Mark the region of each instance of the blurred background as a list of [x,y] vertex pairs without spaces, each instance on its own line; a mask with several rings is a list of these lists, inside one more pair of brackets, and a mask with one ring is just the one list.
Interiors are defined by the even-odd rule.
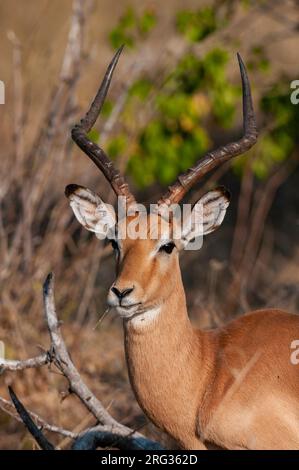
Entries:
[[[86,110],[99,85],[106,67],[116,49],[125,42],[126,47],[121,57],[105,107],[91,135],[92,139],[99,142],[127,175],[139,201],[154,203],[178,173],[188,168],[208,150],[238,137],[242,133],[241,88],[236,52],[240,52],[248,69],[259,127],[259,141],[251,151],[211,173],[188,195],[187,202],[195,202],[203,192],[221,183],[231,191],[232,201],[222,227],[204,240],[202,250],[182,253],[181,264],[190,315],[195,325],[205,328],[215,327],[251,309],[275,306],[294,312],[299,312],[299,250],[298,246],[299,212],[298,131],[299,105],[292,104],[290,83],[299,78],[298,60],[299,42],[299,10],[297,1],[169,0],[121,0],[63,0],[0,0],[0,79],[5,83],[5,105],[1,105],[0,192],[0,339],[4,342],[6,359],[25,359],[50,345],[42,314],[42,283],[50,270],[56,274],[56,298],[58,314],[63,323],[63,333],[74,361],[87,383],[116,419],[164,443],[166,438],[148,422],[135,401],[129,385],[124,358],[121,320],[111,311],[101,322],[107,290],[114,278],[114,263],[112,250],[78,225],[64,195],[64,187],[70,183],[83,184],[96,191],[109,203],[115,201],[108,184],[90,161],[70,140],[70,129]],[[45,368],[16,373],[6,372],[0,376],[0,396],[8,399],[7,386],[12,384],[24,404],[51,422],[78,431],[95,422],[74,396],[68,394],[66,380],[56,372]],[[24,427],[0,410],[0,449],[34,449],[34,444]],[[63,448],[69,445],[68,439],[51,438]]]

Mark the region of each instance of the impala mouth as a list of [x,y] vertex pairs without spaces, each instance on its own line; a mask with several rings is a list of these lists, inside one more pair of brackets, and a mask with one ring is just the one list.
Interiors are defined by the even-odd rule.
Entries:
[[126,305],[116,305],[115,307],[118,313],[121,317],[129,318],[133,315],[135,315],[138,311],[138,307],[142,304],[140,303],[134,303],[136,304]]
[[129,310],[141,304],[139,303],[135,303],[137,304],[127,305],[121,305],[117,306],[117,308],[126,309],[124,310]]

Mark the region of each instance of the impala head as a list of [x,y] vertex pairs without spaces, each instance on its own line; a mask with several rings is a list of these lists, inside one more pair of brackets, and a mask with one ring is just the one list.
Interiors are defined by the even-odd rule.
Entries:
[[171,211],[167,217],[166,206],[162,212],[157,205],[156,211],[148,214],[138,206],[132,205],[127,209],[128,215],[118,219],[112,206],[103,202],[98,195],[81,186],[71,185],[65,189],[72,208],[77,218],[85,228],[95,233],[98,238],[108,237],[114,250],[117,266],[117,277],[110,289],[108,297],[108,302],[110,306],[116,307],[121,316],[130,317],[138,313],[159,307],[177,286],[177,281],[180,274],[178,260],[179,252],[193,243],[200,244],[202,236],[215,230],[222,223],[229,201],[228,192],[223,188],[218,188],[208,193],[202,197],[182,220]]
[[121,202],[117,213],[95,193],[84,187],[72,184],[66,187],[66,195],[79,222],[87,229],[95,233],[98,238],[108,237],[114,249],[117,266],[117,276],[108,293],[108,304],[116,308],[121,316],[128,319],[140,314],[158,311],[163,302],[176,290],[180,288],[179,252],[187,247],[196,239],[198,247],[202,236],[212,232],[222,223],[229,201],[229,193],[223,188],[217,188],[207,193],[182,217],[177,217],[180,212],[178,204],[192,186],[205,174],[216,166],[249,149],[256,141],[257,135],[249,83],[244,64],[238,54],[243,90],[243,107],[244,135],[239,141],[231,143],[209,153],[197,162],[195,166],[180,176],[148,214],[137,204],[133,195],[130,191],[128,185],[103,150],[86,136],[93,126],[100,112],[108,90],[113,72],[121,52],[122,47],[114,57],[108,68],[100,88],[86,116],[72,129],[72,137],[78,145],[93,161],[103,173]]

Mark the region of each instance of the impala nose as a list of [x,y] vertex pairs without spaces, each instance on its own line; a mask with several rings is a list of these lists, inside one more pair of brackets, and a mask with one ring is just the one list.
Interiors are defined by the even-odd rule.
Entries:
[[119,288],[113,287],[112,286],[111,290],[118,298],[120,301],[125,297],[131,293],[133,291],[134,287],[130,288],[126,288],[122,290],[117,289]]

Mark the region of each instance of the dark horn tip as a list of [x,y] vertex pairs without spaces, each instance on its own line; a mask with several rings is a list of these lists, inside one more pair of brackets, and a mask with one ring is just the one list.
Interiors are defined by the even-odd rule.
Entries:
[[118,49],[115,54],[113,60],[114,61],[116,61],[117,62],[125,46],[125,44],[122,44]]
[[70,184],[65,187],[65,191],[64,192],[66,197],[68,198],[78,190],[82,186],[75,184]]
[[237,52],[237,57],[240,69],[243,76],[243,73],[242,72],[245,72],[246,75],[246,68],[243,60],[239,52]]
[[231,199],[231,194],[229,190],[225,187],[224,186],[220,186],[216,188],[222,195],[222,196],[226,198],[229,203]]
[[50,272],[47,276],[44,282],[43,287],[43,291],[44,295],[48,295],[49,293],[50,288],[53,287],[54,279],[54,273],[52,272]]
[[237,57],[237,58],[240,64],[240,61],[243,65],[244,64],[240,53],[238,51],[237,54],[236,53]]

